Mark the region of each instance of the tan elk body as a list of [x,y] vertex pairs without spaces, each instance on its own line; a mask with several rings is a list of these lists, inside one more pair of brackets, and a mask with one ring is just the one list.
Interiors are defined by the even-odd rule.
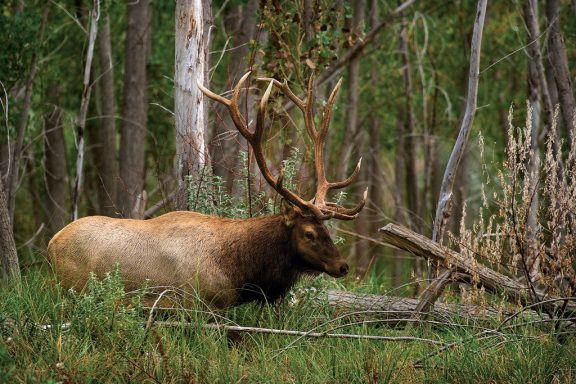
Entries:
[[[360,162],[352,176],[341,182],[331,183],[326,181],[324,171],[323,146],[332,108],[340,83],[336,86],[326,105],[320,131],[316,130],[311,116],[313,99],[313,80],[309,83],[307,99],[301,100],[283,83],[272,80],[261,100],[255,131],[250,131],[245,119],[239,112],[237,103],[242,85],[248,76],[248,72],[236,86],[230,101],[200,86],[206,95],[228,107],[235,125],[252,147],[259,167],[265,179],[284,199],[281,214],[240,220],[225,219],[192,212],[173,212],[148,220],[117,219],[99,216],[86,217],[70,224],[55,235],[49,243],[48,252],[55,272],[64,287],[79,291],[85,286],[92,271],[99,277],[119,266],[126,289],[130,291],[148,285],[157,293],[169,288],[184,295],[184,299],[197,297],[209,305],[220,308],[256,300],[273,301],[283,296],[293,285],[301,274],[307,272],[324,272],[337,278],[348,273],[348,266],[339,253],[322,221],[332,218],[348,220],[355,218],[365,204],[366,194],[356,207],[348,209],[325,200],[327,190],[348,186],[359,173]],[[275,178],[266,165],[261,144],[266,105],[274,83],[304,112],[306,127],[314,143],[317,190],[313,200],[306,201],[282,186],[283,172]]]

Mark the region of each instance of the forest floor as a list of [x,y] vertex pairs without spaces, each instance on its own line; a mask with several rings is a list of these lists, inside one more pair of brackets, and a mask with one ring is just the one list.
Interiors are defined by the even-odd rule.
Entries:
[[[141,293],[128,299],[116,274],[100,282],[94,280],[82,295],[62,291],[48,271],[37,271],[26,274],[21,283],[0,286],[0,383],[34,382],[55,383],[111,382],[188,383],[278,382],[319,383],[448,383],[563,383],[576,382],[576,340],[573,333],[552,332],[549,323],[508,322],[505,327],[500,321],[474,323],[455,317],[446,324],[431,324],[393,327],[377,320],[365,321],[361,312],[336,314],[332,308],[318,300],[323,290],[334,287],[334,280],[326,278],[304,279],[286,300],[276,305],[250,304],[215,313],[200,307],[195,310],[179,310],[150,313],[141,303]],[[225,325],[320,333],[317,337],[230,331],[219,327]],[[338,288],[358,290],[358,284],[351,279]],[[327,333],[353,336],[327,337]]]

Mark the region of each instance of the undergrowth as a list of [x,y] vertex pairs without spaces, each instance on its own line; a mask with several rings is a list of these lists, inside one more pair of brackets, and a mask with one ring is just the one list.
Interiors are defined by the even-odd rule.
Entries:
[[[287,382],[325,383],[432,382],[574,382],[576,343],[570,338],[560,343],[541,326],[513,327],[492,338],[477,337],[485,328],[498,327],[496,323],[471,324],[456,316],[445,325],[423,326],[407,329],[377,322],[376,313],[369,324],[360,322],[367,314],[336,312],[321,299],[331,280],[320,277],[304,279],[286,300],[276,305],[249,304],[218,312],[207,311],[203,308],[154,312],[150,317],[150,311],[142,306],[143,292],[124,293],[119,272],[111,273],[102,281],[91,279],[86,290],[80,295],[62,291],[48,272],[34,271],[24,276],[22,282],[0,288],[0,383],[23,382],[128,382],[172,383]],[[363,336],[414,337],[445,343],[456,342],[455,346],[423,360],[421,369],[415,366],[416,362],[442,346],[423,341],[326,338],[231,332],[213,327],[218,324],[359,335]],[[352,288],[355,282],[344,283]]]

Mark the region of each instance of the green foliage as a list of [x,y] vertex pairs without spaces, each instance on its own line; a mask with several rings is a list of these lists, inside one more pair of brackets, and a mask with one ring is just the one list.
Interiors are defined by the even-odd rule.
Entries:
[[[197,180],[192,176],[186,176],[188,188],[188,208],[193,211],[216,216],[234,218],[246,218],[250,216],[247,191],[249,187],[248,182],[247,154],[244,150],[239,153],[241,167],[240,176],[236,181],[238,190],[243,192],[243,198],[229,193],[222,178],[216,175],[204,175]],[[296,148],[292,148],[289,157],[283,161],[284,179],[284,185],[292,191],[296,186],[298,166],[301,161],[300,151]],[[275,212],[274,201],[268,197],[262,192],[252,197],[251,206],[260,208],[252,211],[253,216],[267,215]]]
[[304,23],[302,19],[302,10],[297,2],[285,2],[281,5],[274,3],[265,3],[262,14],[262,20],[266,29],[270,31],[272,43],[267,47],[263,67],[268,72],[272,73],[274,77],[285,79],[292,79],[304,85],[306,78],[314,71],[319,72],[326,68],[331,62],[337,58],[337,51],[344,43],[346,37],[343,22],[344,16],[332,2],[320,1],[313,5],[313,11],[316,16],[310,26],[313,32],[313,37],[309,40],[305,38]]
[[0,6],[0,45],[2,48],[0,51],[0,79],[7,91],[24,78],[23,74],[29,71],[30,62],[33,54],[38,49],[37,32],[40,22],[40,7],[27,7],[24,11],[16,13],[13,9],[15,1],[9,1]]
[[71,303],[70,320],[73,331],[78,334],[88,330],[90,333],[82,335],[91,340],[93,346],[106,345],[118,339],[122,339],[127,337],[138,338],[143,336],[141,322],[142,301],[144,289],[132,297],[128,297],[124,290],[119,268],[117,266],[114,271],[106,274],[101,281],[93,274],[91,274],[86,287],[82,294],[77,294],[71,290]]
[[[63,294],[44,271],[25,275],[22,284],[0,285],[0,382],[161,382],[169,383],[192,382],[269,382],[346,383],[387,382],[407,383],[420,382],[438,383],[453,382],[572,382],[574,378],[576,341],[570,337],[561,345],[544,329],[527,325],[492,335],[497,337],[481,338],[474,335],[487,328],[478,328],[455,317],[450,324],[431,327],[416,327],[411,330],[390,327],[384,322],[362,323],[362,314],[358,312],[336,312],[328,305],[324,295],[327,288],[334,288],[332,279],[320,277],[303,280],[287,300],[275,306],[244,305],[222,312],[179,310],[153,314],[153,320],[176,322],[170,328],[156,323],[146,329],[150,312],[141,305],[142,293],[130,297],[123,292],[119,272],[115,271],[100,281],[92,279],[83,294]],[[412,363],[438,348],[422,342],[300,337],[252,333],[230,334],[223,330],[206,328],[206,324],[236,324],[254,327],[374,336],[411,336],[459,343],[439,355],[423,360],[424,369],[416,369]],[[350,291],[354,288],[354,282],[344,283]],[[496,327],[499,322],[489,323],[482,327]]]

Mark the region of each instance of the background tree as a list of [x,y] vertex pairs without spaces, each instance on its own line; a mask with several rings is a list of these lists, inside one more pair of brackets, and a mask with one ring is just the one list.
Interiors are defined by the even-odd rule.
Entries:
[[177,197],[177,208],[186,210],[188,201],[187,184],[187,177],[190,176],[194,182],[199,183],[203,174],[211,172],[206,138],[207,132],[207,111],[206,100],[197,86],[198,81],[208,86],[208,57],[210,37],[209,32],[212,21],[211,2],[199,0],[177,0],[176,5],[176,42],[175,75],[174,79],[175,87],[175,109],[177,173],[178,188]]
[[117,197],[118,211],[122,217],[132,217],[133,211],[138,199],[142,199],[145,179],[145,160],[146,140],[148,132],[147,118],[148,108],[148,83],[147,68],[150,49],[150,9],[148,0],[142,0],[137,2],[130,2],[127,6],[128,21],[127,21],[125,66],[124,71],[124,84],[119,159],[119,182],[117,188]]
[[2,276],[7,275],[20,276],[20,271],[17,252],[12,230],[12,223],[9,217],[6,194],[5,193],[1,177],[0,180],[0,244],[1,262],[0,264],[2,268]]
[[101,126],[96,128],[95,142],[91,144],[94,156],[94,166],[97,177],[97,188],[99,213],[106,216],[115,216],[117,211],[116,202],[118,175],[118,168],[116,142],[116,108],[114,74],[116,70],[112,50],[110,21],[107,9],[102,9],[103,15],[101,19],[101,26],[98,38],[98,53],[100,73],[99,101],[101,120]]

